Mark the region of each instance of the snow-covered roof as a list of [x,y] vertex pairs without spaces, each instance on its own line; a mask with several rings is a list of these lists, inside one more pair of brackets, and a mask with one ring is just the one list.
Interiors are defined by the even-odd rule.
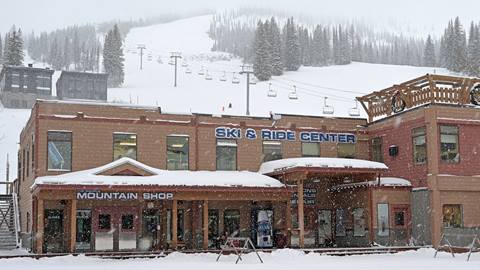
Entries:
[[278,171],[282,171],[293,168],[300,167],[308,167],[331,168],[344,168],[367,169],[389,169],[386,165],[382,163],[365,160],[356,159],[336,158],[312,157],[292,158],[271,161],[265,162],[260,166],[259,173],[263,174],[267,174],[272,173]]
[[393,177],[380,177],[380,183],[376,180],[363,182],[349,183],[337,185],[330,188],[332,190],[337,190],[353,188],[357,187],[370,186],[392,187],[410,187],[412,186],[410,181],[406,179]]
[[[91,169],[52,176],[36,177],[33,187],[37,185],[107,185],[111,186],[118,185],[141,185],[193,187],[198,186],[223,187],[262,187],[267,188],[276,187],[285,187],[281,182],[273,178],[258,173],[245,171],[175,171],[163,170],[152,167],[132,159],[124,157],[103,166]],[[128,164],[152,174],[148,176],[99,175],[104,172],[125,164]]]

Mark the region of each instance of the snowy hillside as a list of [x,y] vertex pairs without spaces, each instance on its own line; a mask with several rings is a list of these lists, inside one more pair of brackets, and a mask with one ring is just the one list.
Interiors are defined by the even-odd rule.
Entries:
[[[245,76],[237,74],[241,69],[241,61],[227,54],[209,51],[213,44],[207,34],[211,16],[201,16],[153,26],[132,29],[125,40],[125,82],[123,88],[109,89],[108,101],[146,105],[161,106],[164,111],[173,112],[200,112],[205,113],[245,115],[246,93]],[[271,112],[279,113],[336,116],[349,116],[350,109],[355,106],[354,98],[427,73],[447,73],[447,70],[417,67],[353,63],[349,65],[316,68],[312,67],[303,67],[297,72],[288,72],[283,76],[275,77],[269,82],[264,82],[251,85],[250,107],[251,114],[266,116]],[[16,178],[17,145],[20,133],[29,115],[30,110],[14,110],[4,109],[0,114],[0,182],[5,179],[6,153],[10,154],[10,179]],[[185,59],[180,59],[178,71],[178,88],[173,87],[174,66],[168,64],[171,51],[180,51]],[[145,44],[143,70],[139,70],[140,59],[137,48],[138,44]],[[334,108],[334,115],[323,115],[324,97],[328,97],[327,104]],[[296,85],[298,99],[288,99],[293,89],[293,85]],[[233,71],[239,80],[239,84],[232,84]],[[271,93],[276,92],[276,97],[266,96],[271,82]],[[205,75],[197,75],[203,66]],[[212,79],[206,80],[207,70]],[[358,106],[362,117],[367,116]],[[186,74],[187,69],[191,70],[192,74]],[[220,81],[225,72],[225,81]],[[184,60],[188,67],[182,67]]]

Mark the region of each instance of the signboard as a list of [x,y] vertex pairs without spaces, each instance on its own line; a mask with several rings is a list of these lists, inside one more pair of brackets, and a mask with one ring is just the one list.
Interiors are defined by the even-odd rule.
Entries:
[[173,193],[169,192],[162,192],[156,193],[150,192],[146,193],[128,192],[113,192],[91,191],[78,191],[75,197],[79,200],[120,200],[124,201],[133,200],[137,200],[141,198],[144,200],[169,200],[173,199]]
[[[313,188],[304,188],[304,205],[315,205],[316,201],[316,199],[317,189]],[[297,205],[298,203],[298,196],[297,192],[296,192],[292,194],[291,201],[292,205]]]
[[219,139],[240,139],[245,138],[249,140],[254,140],[259,138],[263,140],[284,141],[295,141],[299,140],[302,142],[327,142],[350,143],[356,143],[356,137],[354,134],[346,133],[328,133],[313,131],[303,131],[298,133],[298,137],[296,131],[288,130],[263,129],[257,134],[256,129],[248,128],[244,131],[240,128],[220,127],[215,128],[215,137]]

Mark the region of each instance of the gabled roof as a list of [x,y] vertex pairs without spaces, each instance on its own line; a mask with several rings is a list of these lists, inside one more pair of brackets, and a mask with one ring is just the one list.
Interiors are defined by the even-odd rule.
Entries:
[[[52,176],[47,176],[37,177],[32,188],[38,185],[80,185],[78,186],[93,185],[122,186],[137,186],[141,185],[160,186],[166,186],[193,187],[197,186],[224,187],[252,187],[275,188],[286,187],[281,182],[273,178],[258,173],[245,171],[171,171],[158,169],[129,158],[122,158],[107,164],[96,168]],[[138,173],[135,175],[115,175],[117,168],[129,168]]]

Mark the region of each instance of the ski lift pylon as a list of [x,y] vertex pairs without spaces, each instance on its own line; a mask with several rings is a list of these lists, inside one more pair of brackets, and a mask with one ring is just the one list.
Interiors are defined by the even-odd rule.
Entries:
[[289,96],[289,99],[293,100],[297,100],[298,98],[298,96],[296,92],[296,87],[297,86],[293,85],[294,90],[291,92],[290,91],[288,98]]
[[277,92],[271,88],[272,84],[273,83],[269,83],[269,88],[267,94],[268,97],[275,97],[277,96]]
[[323,113],[326,114],[333,114],[334,112],[334,108],[331,106],[327,104],[327,97],[324,97],[324,102]]

